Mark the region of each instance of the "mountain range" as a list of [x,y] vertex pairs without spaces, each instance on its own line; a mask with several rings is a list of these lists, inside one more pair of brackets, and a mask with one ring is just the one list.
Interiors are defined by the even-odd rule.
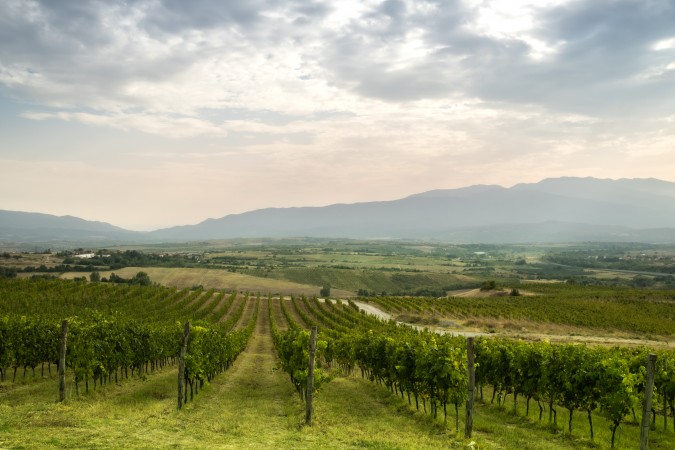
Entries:
[[255,237],[315,237],[373,239],[423,239],[463,243],[473,242],[492,243],[611,241],[662,243],[675,243],[675,183],[654,179],[605,179],[565,177],[546,179],[537,183],[519,184],[509,188],[493,185],[476,185],[464,188],[428,191],[397,200],[332,205],[320,207],[269,208],[207,220],[197,224],[179,226],[148,232],[129,231],[106,223],[87,221],[70,216],[60,217],[36,213],[0,211],[0,242],[18,242],[22,243],[59,241],[87,243],[166,242]]

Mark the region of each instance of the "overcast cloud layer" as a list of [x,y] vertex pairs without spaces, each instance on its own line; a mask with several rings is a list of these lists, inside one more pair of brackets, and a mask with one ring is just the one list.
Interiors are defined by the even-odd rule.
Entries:
[[444,0],[422,1],[203,0],[53,1],[3,0],[0,11],[0,208],[73,215],[141,230],[193,222],[267,206],[299,206],[398,198],[421,191],[482,183],[508,185],[559,176],[650,177],[675,180],[675,3],[671,0],[515,1]]

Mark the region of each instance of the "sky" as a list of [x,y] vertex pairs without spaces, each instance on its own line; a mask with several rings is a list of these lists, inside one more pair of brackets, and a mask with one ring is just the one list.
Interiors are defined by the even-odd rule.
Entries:
[[675,179],[675,2],[671,0],[419,0],[192,0],[62,1],[0,0],[0,209],[78,216],[140,231],[190,223],[266,207],[316,206],[402,198],[423,191],[486,184],[510,185],[561,176]]

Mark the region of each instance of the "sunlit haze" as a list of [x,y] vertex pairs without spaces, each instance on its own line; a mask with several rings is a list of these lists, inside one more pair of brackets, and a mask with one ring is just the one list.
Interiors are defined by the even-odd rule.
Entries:
[[675,179],[675,3],[669,0],[519,1],[438,0],[420,1],[205,0],[61,1],[2,0],[0,12],[0,209],[72,215],[137,230],[196,223],[205,219],[267,207],[307,206],[395,199],[423,191],[480,184],[510,185],[561,176]]

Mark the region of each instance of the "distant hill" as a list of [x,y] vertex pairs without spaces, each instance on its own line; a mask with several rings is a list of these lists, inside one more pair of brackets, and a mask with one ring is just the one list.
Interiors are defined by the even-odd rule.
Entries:
[[70,216],[60,217],[31,213],[0,211],[0,241],[28,242],[61,240],[71,242],[157,242],[204,240],[253,237],[321,237],[367,239],[430,239],[462,243],[571,242],[598,241],[675,243],[675,183],[652,179],[623,179],[617,180],[566,177],[549,179],[537,183],[521,184],[508,188],[491,185],[477,185],[459,189],[437,190],[416,194],[399,200],[330,205],[321,207],[269,208],[207,220],[195,225],[185,225],[143,233],[125,230],[106,223],[87,221]]
[[71,216],[57,216],[39,213],[0,210],[0,243],[39,243],[45,245],[62,242],[75,242],[85,244],[102,244],[118,242],[135,242],[147,239],[145,233],[131,231],[102,222],[90,221]]
[[165,240],[221,239],[239,237],[273,237],[306,236],[316,237],[440,239],[456,242],[539,242],[612,241],[675,242],[675,183],[652,179],[632,179],[610,180],[568,177],[544,180],[538,183],[517,185],[511,188],[481,185],[455,189],[429,191],[393,201],[340,204],[321,207],[279,208],[264,209],[207,220],[199,224],[164,229],[149,233],[155,238]]

